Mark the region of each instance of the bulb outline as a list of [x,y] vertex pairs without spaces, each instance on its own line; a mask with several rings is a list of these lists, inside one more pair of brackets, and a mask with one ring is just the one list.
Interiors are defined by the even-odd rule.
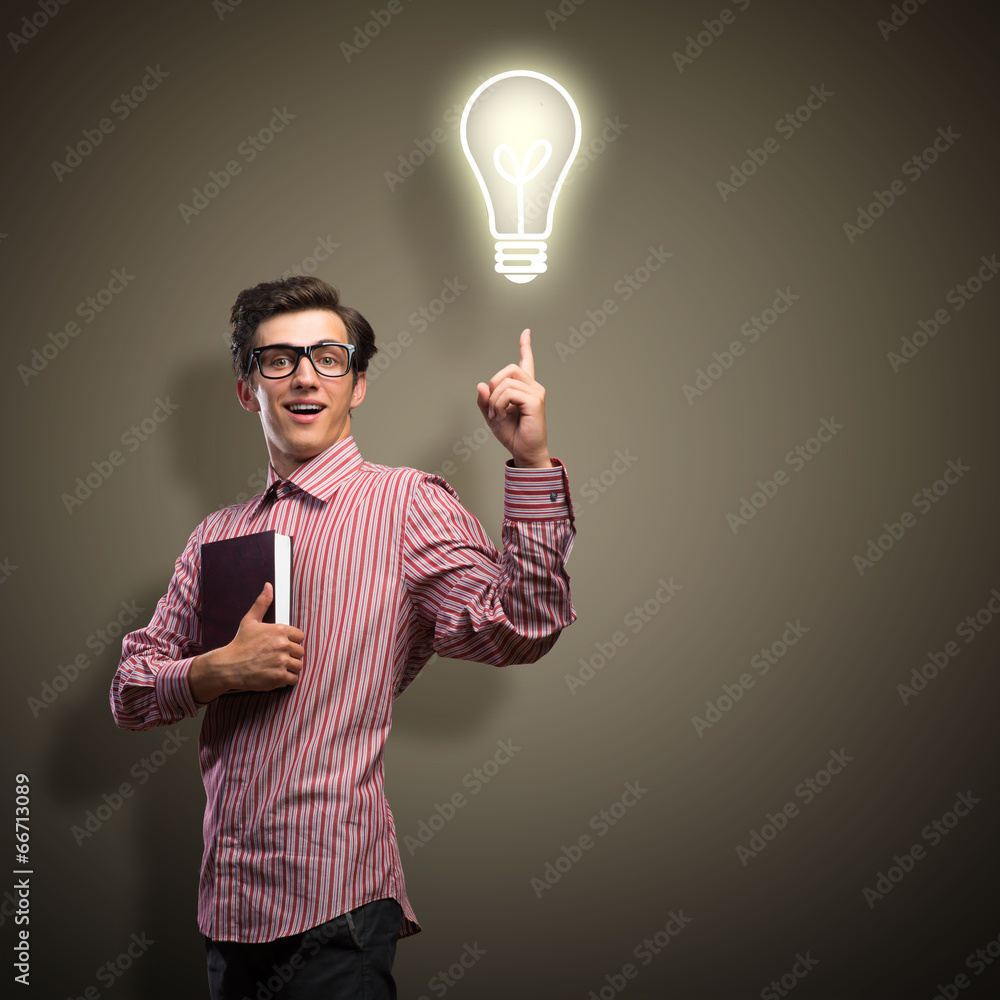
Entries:
[[[496,75],[486,80],[473,92],[463,111],[460,129],[460,138],[464,153],[473,170],[486,203],[491,233],[495,240],[508,241],[544,241],[550,237],[552,229],[554,208],[564,182],[577,156],[582,136],[582,125],[578,108],[567,90],[554,79],[536,71],[528,70],[511,70]],[[523,232],[524,224],[523,213],[519,213],[521,232],[497,232],[495,212],[491,194],[478,164],[471,152],[467,136],[467,122],[475,103],[483,92],[501,81],[513,77],[527,77],[539,80],[555,89],[566,102],[574,120],[574,137],[571,153],[564,164],[556,181],[547,206],[544,232],[527,234]],[[530,160],[530,153],[525,153],[525,165]]]

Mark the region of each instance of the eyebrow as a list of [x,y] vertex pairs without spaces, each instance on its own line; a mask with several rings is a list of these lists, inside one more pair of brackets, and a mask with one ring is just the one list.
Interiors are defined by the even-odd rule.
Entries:
[[349,342],[345,342],[330,340],[326,340],[308,345],[297,345],[286,343],[281,343],[261,345],[261,349],[276,347],[284,347],[295,348],[299,346],[313,348],[317,346],[329,345],[346,346],[351,346]]

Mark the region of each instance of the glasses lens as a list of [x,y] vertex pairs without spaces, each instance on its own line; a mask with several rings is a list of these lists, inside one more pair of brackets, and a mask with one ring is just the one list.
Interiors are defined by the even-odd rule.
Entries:
[[258,355],[263,376],[273,378],[287,376],[294,368],[297,356],[295,351],[284,347],[266,348]]
[[322,374],[330,376],[342,376],[348,371],[349,353],[343,345],[329,344],[315,347],[312,353],[315,366]]
[[[312,352],[315,367],[321,374],[331,377],[345,375],[349,367],[349,350],[341,344],[317,345]],[[298,356],[295,350],[287,347],[278,346],[263,349],[259,355],[262,374],[268,378],[278,378],[287,377],[294,370]]]

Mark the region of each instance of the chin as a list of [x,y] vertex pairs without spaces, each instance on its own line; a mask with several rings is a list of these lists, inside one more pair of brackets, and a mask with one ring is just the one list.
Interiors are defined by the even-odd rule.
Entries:
[[312,435],[297,437],[289,442],[289,451],[302,460],[314,457],[327,449],[337,441],[337,436],[332,434]]
[[299,459],[304,460],[314,457],[329,447],[330,442],[313,439],[308,441],[289,442],[289,452]]

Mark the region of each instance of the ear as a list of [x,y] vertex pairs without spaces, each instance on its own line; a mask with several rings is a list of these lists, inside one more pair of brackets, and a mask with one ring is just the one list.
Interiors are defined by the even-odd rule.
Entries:
[[250,387],[247,381],[242,378],[237,378],[237,392],[240,403],[244,409],[250,412],[260,412],[261,408],[259,403],[254,393]]
[[350,409],[352,410],[361,403],[365,396],[367,384],[366,373],[360,373],[357,382],[354,387],[352,392]]

